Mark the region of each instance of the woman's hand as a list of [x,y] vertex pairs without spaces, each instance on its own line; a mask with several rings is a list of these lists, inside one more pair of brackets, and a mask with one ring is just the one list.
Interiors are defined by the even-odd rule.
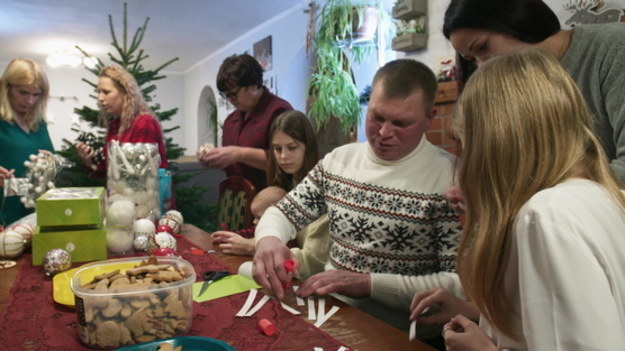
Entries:
[[239,162],[241,162],[239,153],[240,149],[238,146],[227,146],[223,147],[219,147],[215,148],[205,151],[200,150],[196,155],[199,161],[203,166],[215,168],[224,169],[233,164]]
[[[410,320],[416,320],[418,324],[433,325],[445,323],[449,321],[452,317],[458,314],[462,314],[474,320],[479,320],[479,312],[475,306],[469,301],[461,299],[441,288],[437,288],[420,292],[414,295],[410,309],[411,311]],[[431,309],[433,313],[427,313]]]
[[14,169],[8,170],[5,168],[1,166],[0,167],[0,187],[4,187],[4,180],[12,178],[14,175],[15,170]]
[[236,233],[227,231],[217,231],[211,234],[213,244],[219,245],[219,248],[223,253],[235,255],[254,255],[255,251],[254,240],[245,238]]
[[93,157],[95,153],[95,151],[84,143],[82,142],[78,142],[74,145],[78,153],[78,155],[83,165],[91,169],[94,169],[95,165],[93,162]]
[[445,339],[446,351],[499,351],[497,347],[478,325],[474,322],[462,315],[458,315],[450,319],[452,320],[443,327],[442,337]]
[[451,208],[461,213],[466,213],[466,208],[463,200],[464,198],[461,190],[458,186],[454,186],[443,193],[444,198],[448,200]]

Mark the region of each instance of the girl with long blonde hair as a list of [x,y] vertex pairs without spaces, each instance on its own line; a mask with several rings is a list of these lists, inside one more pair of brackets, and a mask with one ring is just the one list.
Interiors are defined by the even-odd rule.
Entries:
[[619,183],[611,169],[602,147],[592,130],[591,116],[582,96],[574,82],[554,57],[536,49],[525,49],[489,60],[471,77],[458,103],[453,126],[463,144],[460,184],[467,210],[467,220],[458,257],[459,274],[468,299],[476,305],[482,316],[479,327],[463,316],[454,317],[444,328],[447,350],[495,350],[505,348],[515,350],[625,350],[625,197]]

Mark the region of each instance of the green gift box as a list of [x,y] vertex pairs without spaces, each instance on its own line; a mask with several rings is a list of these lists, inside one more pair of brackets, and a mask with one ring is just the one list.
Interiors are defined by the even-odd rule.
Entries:
[[44,257],[51,249],[62,249],[69,252],[73,262],[82,262],[107,259],[107,248],[106,229],[102,227],[96,229],[74,230],[44,231],[37,225],[32,240],[32,265],[41,265]]
[[41,227],[46,231],[53,230],[58,227],[64,228],[77,226],[92,227],[101,227],[103,222],[105,210],[104,199],[104,187],[73,187],[69,188],[55,188],[49,190],[38,198],[36,202],[37,225]]

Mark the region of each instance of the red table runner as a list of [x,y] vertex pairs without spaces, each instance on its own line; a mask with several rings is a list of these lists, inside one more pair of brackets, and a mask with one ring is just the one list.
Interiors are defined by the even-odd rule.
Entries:
[[[193,318],[191,330],[185,335],[204,336],[223,340],[238,350],[311,350],[315,347],[321,347],[327,350],[337,350],[342,344],[327,334],[301,318],[293,315],[281,308],[280,303],[273,298],[258,312],[252,317],[240,318],[235,315],[247,299],[247,292],[193,305]],[[2,350],[26,350],[30,351],[49,350],[59,351],[90,350],[81,343],[78,335],[76,317],[74,309],[54,302],[52,296],[52,280],[45,277],[42,266],[33,266],[30,252],[21,256],[20,270],[16,277],[0,320],[0,339],[3,345]],[[208,270],[224,270],[228,268],[209,253],[200,256],[191,254],[190,250],[192,246],[184,237],[178,240],[180,255],[193,265],[199,278]],[[261,333],[257,326],[258,320],[266,318],[273,322],[279,332],[270,337]]]

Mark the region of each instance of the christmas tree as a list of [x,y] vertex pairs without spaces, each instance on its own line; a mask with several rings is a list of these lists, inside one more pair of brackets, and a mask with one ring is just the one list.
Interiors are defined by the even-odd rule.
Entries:
[[[149,20],[148,16],[143,25],[136,30],[132,39],[129,44],[127,33],[127,4],[124,3],[123,37],[121,44],[118,40],[114,28],[112,16],[109,14],[109,25],[115,54],[108,53],[108,58],[116,64],[124,68],[135,77],[145,99],[159,121],[168,121],[178,112],[177,108],[161,111],[161,106],[153,101],[153,94],[156,89],[155,81],[167,78],[160,72],[173,62],[178,61],[177,57],[165,62],[155,69],[146,69],[142,63],[148,56],[140,46],[143,40]],[[185,222],[194,224],[207,231],[213,231],[216,226],[212,219],[216,218],[216,205],[204,205],[199,203],[202,196],[207,189],[196,185],[181,187],[176,185],[192,178],[196,174],[176,175],[177,165],[175,160],[184,154],[185,148],[178,146],[168,134],[180,127],[176,126],[171,128],[163,129],[169,167],[172,172],[175,192],[176,208],[185,216]],[[74,145],[78,141],[84,142],[95,150],[99,150],[94,159],[97,162],[102,160],[101,148],[104,144],[105,130],[98,119],[99,111],[86,106],[74,110],[77,115],[89,125],[90,129],[86,131],[75,128],[71,129],[79,133],[75,142],[63,138],[63,146],[59,154],[67,158],[78,166],[64,169],[57,186],[105,186],[106,179],[102,178],[93,178],[88,175],[88,171],[82,166]],[[91,55],[77,46],[80,51],[96,65],[91,68],[85,68],[97,77],[101,69],[105,66],[101,60]],[[97,91],[97,84],[87,79],[81,79]],[[97,100],[96,94],[90,96]]]

